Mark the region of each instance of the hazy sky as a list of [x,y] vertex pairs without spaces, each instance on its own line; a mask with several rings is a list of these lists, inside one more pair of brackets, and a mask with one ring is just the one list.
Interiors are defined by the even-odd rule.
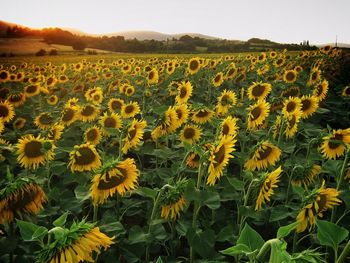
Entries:
[[327,43],[334,42],[337,34],[338,42],[350,43],[350,0],[220,0],[121,0],[32,0],[0,0],[0,20],[13,22],[36,28],[52,26],[75,28],[90,33],[107,33],[131,30],[150,30],[165,33],[172,33],[195,32],[230,39],[247,40],[252,37],[264,38],[280,42],[289,42],[298,43],[304,40],[309,40],[313,44]]

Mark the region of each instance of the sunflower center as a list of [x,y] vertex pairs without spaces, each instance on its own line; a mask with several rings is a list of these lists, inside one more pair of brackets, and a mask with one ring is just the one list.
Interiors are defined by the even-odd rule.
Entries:
[[125,113],[128,114],[132,113],[134,110],[134,106],[133,105],[129,105],[125,107]]
[[217,83],[221,81],[221,75],[217,75],[214,80],[215,83]]
[[263,149],[261,149],[258,151],[259,157],[257,157],[257,160],[260,161],[266,159],[268,157],[269,157],[273,150],[272,147],[268,146],[267,146]]
[[27,93],[35,93],[37,91],[38,87],[34,85],[31,85],[27,87],[26,90]]
[[124,182],[127,177],[128,174],[126,169],[120,168],[115,168],[121,173],[121,177],[120,175],[114,176],[110,176],[107,173],[106,180],[100,180],[98,185],[98,189],[101,190],[106,190],[111,189],[118,186],[119,185]]
[[48,125],[52,124],[53,120],[51,116],[47,114],[44,114],[40,116],[39,121],[41,124]]
[[78,149],[79,155],[77,154],[75,154],[75,164],[80,165],[87,165],[93,163],[96,158],[95,154],[90,148],[86,147],[82,147]]
[[208,116],[209,114],[209,112],[205,110],[201,110],[195,115],[200,118],[204,118]]
[[181,120],[183,116],[183,112],[179,109],[177,109],[176,112],[178,119]]
[[154,76],[154,72],[152,70],[149,74],[148,78],[151,80],[152,80]]
[[263,85],[257,84],[259,85],[254,86],[252,90],[252,95],[256,97],[259,97],[263,95],[265,91],[265,86]]
[[82,115],[85,116],[90,116],[94,113],[94,109],[93,107],[88,105],[89,106],[85,106],[83,110],[81,112]]
[[344,94],[349,95],[350,95],[350,87],[346,87],[344,91]]
[[193,60],[189,63],[191,64],[189,65],[191,70],[196,70],[198,68],[199,64],[200,63],[196,60]]
[[104,127],[109,128],[114,128],[118,125],[117,124],[116,120],[112,117],[109,117],[105,119],[104,122]]
[[62,117],[62,121],[67,122],[73,119],[74,115],[74,110],[72,109],[66,109]]
[[24,191],[17,191],[15,199],[17,199],[13,203],[11,202],[9,206],[10,209],[17,212],[18,211],[19,211],[29,204],[29,203],[33,202],[34,199],[37,193],[36,191],[29,191],[29,189],[25,189]]
[[289,102],[286,107],[287,112],[293,112],[296,108],[296,103],[294,102]]
[[5,106],[7,105],[0,105],[0,117],[6,118],[9,114],[9,109]]
[[135,128],[134,128],[128,131],[128,139],[131,141],[136,135],[136,133],[137,129]]
[[94,102],[95,101],[99,101],[100,99],[100,95],[99,94],[95,94],[93,97]]
[[221,98],[220,103],[220,104],[224,106],[229,105],[232,101],[230,97],[228,97],[230,96],[226,94]]
[[86,135],[88,141],[93,141],[97,138],[98,134],[97,130],[96,129],[92,129],[88,131]]
[[47,85],[51,85],[53,82],[54,80],[51,76],[47,81]]
[[317,72],[313,72],[311,76],[311,78],[314,82],[316,80],[318,76]]
[[1,71],[3,72],[0,72],[0,79],[4,79],[2,80],[7,79],[8,75],[9,74],[5,71]]
[[182,99],[186,97],[187,93],[187,89],[185,87],[181,87],[180,92],[180,98]]
[[292,116],[288,121],[288,125],[289,127],[293,127],[296,123],[296,117],[297,116],[293,115]]
[[230,129],[228,125],[225,123],[222,128],[222,135],[227,135],[228,134]]
[[226,146],[222,145],[221,146],[219,149],[215,154],[215,155],[214,159],[216,163],[214,163],[214,167],[216,167],[220,165],[224,161],[225,157],[225,152],[226,154],[225,147]]
[[121,109],[122,104],[121,103],[120,101],[114,100],[116,101],[112,101],[111,106],[111,107],[113,110],[120,109]]
[[259,118],[262,113],[262,111],[260,107],[255,107],[251,112],[251,120],[253,121]]
[[184,136],[186,139],[190,139],[194,138],[195,134],[195,130],[193,128],[189,127],[190,128],[186,128],[184,131]]
[[15,103],[21,101],[22,97],[20,94],[16,94],[12,95],[9,97],[9,101]]
[[295,77],[295,76],[294,72],[287,72],[286,76],[286,80],[289,81],[293,81]]
[[320,197],[317,199],[318,209],[319,207],[318,212],[321,212],[327,210],[326,203],[327,205],[327,195],[321,194],[317,197]]
[[34,158],[39,157],[44,155],[42,151],[42,143],[38,141],[31,141],[27,142],[24,148],[24,152],[26,157],[30,158]]
[[302,111],[306,111],[307,110],[311,107],[312,103],[311,105],[311,100],[307,99],[303,100],[302,101]]

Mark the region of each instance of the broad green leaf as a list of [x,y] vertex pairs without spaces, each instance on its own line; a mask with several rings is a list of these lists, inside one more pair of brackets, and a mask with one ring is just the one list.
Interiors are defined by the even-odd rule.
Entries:
[[298,222],[294,222],[290,224],[285,226],[280,227],[277,232],[277,238],[280,239],[285,237],[289,235],[291,231],[295,229],[298,224]]
[[129,244],[144,243],[148,242],[147,241],[147,235],[140,226],[133,226],[129,231]]
[[194,232],[194,230],[190,229],[187,234],[188,242],[192,245],[194,249],[201,257],[206,258],[210,256],[210,255],[215,252],[213,251],[215,240],[215,232],[211,229],[210,229],[203,231]]
[[68,215],[69,213],[68,211],[63,214],[53,222],[53,225],[57,227],[61,227],[64,226],[65,223]]
[[220,206],[220,195],[216,192],[206,191],[204,190],[200,192],[202,204],[207,206],[211,209],[218,209]]
[[247,245],[243,244],[238,244],[236,245],[231,247],[224,250],[220,251],[220,253],[231,256],[235,256],[241,254],[247,254],[251,253],[251,250]]
[[47,233],[47,229],[44,227],[39,226],[34,224],[33,223],[20,220],[17,219],[16,222],[20,229],[21,236],[24,241],[35,241],[40,240],[41,237]]
[[291,262],[291,257],[287,251],[286,250],[286,245],[288,245],[284,242],[279,241],[277,242],[272,242],[271,245],[271,249],[269,263],[287,263]]
[[243,244],[247,246],[250,250],[250,252],[255,252],[253,251],[258,250],[263,246],[264,242],[263,238],[262,238],[258,232],[257,232],[246,223],[238,239],[237,244]]
[[142,196],[148,197],[154,200],[156,198],[158,191],[150,188],[144,187],[140,187],[134,192]]
[[164,262],[160,256],[157,258],[157,259],[156,263],[164,263]]
[[350,232],[348,230],[333,223],[328,221],[322,220],[317,220],[316,223],[318,228],[317,231],[317,237],[320,242],[321,245],[329,246],[336,250],[341,242],[345,240]]

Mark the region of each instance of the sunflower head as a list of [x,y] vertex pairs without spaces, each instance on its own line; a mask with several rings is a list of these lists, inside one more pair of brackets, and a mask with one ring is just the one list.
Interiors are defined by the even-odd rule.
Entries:
[[12,104],[11,104],[6,100],[1,102],[0,103],[0,119],[5,123],[9,122],[14,118],[15,114],[14,108],[13,108]]
[[190,82],[188,81],[184,81],[180,83],[177,88],[177,95],[175,98],[176,103],[179,104],[187,103],[192,94],[192,90],[193,88]]
[[89,143],[85,143],[83,144],[74,146],[74,150],[70,152],[70,159],[68,165],[71,169],[73,172],[77,171],[81,172],[88,171],[98,168],[101,166],[101,160],[100,156],[95,147],[95,146]]
[[188,62],[188,70],[189,74],[193,75],[197,73],[199,70],[201,66],[200,61],[201,60],[197,57],[193,58],[191,58]]
[[271,88],[271,84],[267,83],[258,82],[254,82],[248,89],[248,98],[251,100],[262,100],[266,99],[266,98],[271,91],[272,87]]
[[257,169],[258,170],[266,169],[267,167],[271,165],[275,165],[276,162],[278,162],[281,156],[282,152],[279,148],[268,141],[263,141],[256,146],[254,150],[251,154],[250,159],[247,160],[244,165],[245,169],[251,170],[253,171]]
[[261,100],[254,104],[249,106],[248,111],[248,129],[256,129],[260,127],[264,122],[269,115],[270,111],[270,105],[267,101]]

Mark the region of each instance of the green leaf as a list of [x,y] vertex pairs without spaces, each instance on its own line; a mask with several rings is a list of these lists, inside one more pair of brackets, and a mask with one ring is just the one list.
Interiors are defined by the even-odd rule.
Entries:
[[298,222],[294,222],[290,224],[285,226],[280,227],[277,232],[277,238],[280,239],[285,237],[289,235],[291,231],[295,229],[298,224]]
[[227,179],[230,185],[234,187],[237,191],[242,191],[244,188],[244,182],[234,177],[227,177]]
[[220,253],[231,256],[235,256],[241,254],[247,254],[251,253],[251,251],[249,247],[244,244],[238,244],[236,245],[231,247],[224,250],[220,251]]
[[192,229],[189,229],[188,233],[187,234],[187,238],[189,242],[193,247],[193,248],[201,257],[206,258],[210,256],[214,251],[213,251],[215,240],[215,233],[212,229],[208,229],[204,231],[200,231],[196,232]]
[[140,187],[134,192],[142,196],[150,198],[154,200],[156,198],[158,191],[156,190],[151,189],[151,188],[144,187]]
[[271,245],[271,251],[270,256],[269,263],[279,263],[283,262],[284,263],[288,263],[291,261],[291,257],[289,253],[286,250],[286,245],[288,245],[284,242],[279,241],[277,242],[272,242]]
[[250,250],[250,252],[253,252],[260,249],[263,246],[264,242],[263,238],[262,238],[258,232],[257,232],[246,223],[241,233],[237,242],[237,244],[243,244],[247,246]]
[[208,206],[209,208],[215,210],[213,209],[218,209],[220,206],[220,195],[216,192],[206,191],[202,191],[200,192],[202,204]]
[[48,230],[44,227],[33,224],[33,223],[20,220],[17,219],[16,222],[20,229],[21,236],[24,241],[42,241],[43,237],[47,234]]
[[157,263],[164,263],[164,262],[160,256],[159,256],[156,262]]
[[64,226],[65,223],[68,215],[69,213],[68,211],[63,214],[53,222],[53,225],[57,227],[61,227]]
[[317,220],[316,222],[317,228],[318,226],[317,233],[317,237],[320,242],[321,245],[329,246],[332,247],[336,251],[340,243],[346,239],[349,233],[350,232],[346,229],[328,221],[322,220]]
[[76,197],[79,202],[83,202],[88,199],[90,198],[90,193],[87,187],[86,187],[82,185],[78,185],[75,189],[74,192]]
[[129,233],[129,244],[144,243],[147,241],[147,235],[140,226],[134,226],[130,228]]

